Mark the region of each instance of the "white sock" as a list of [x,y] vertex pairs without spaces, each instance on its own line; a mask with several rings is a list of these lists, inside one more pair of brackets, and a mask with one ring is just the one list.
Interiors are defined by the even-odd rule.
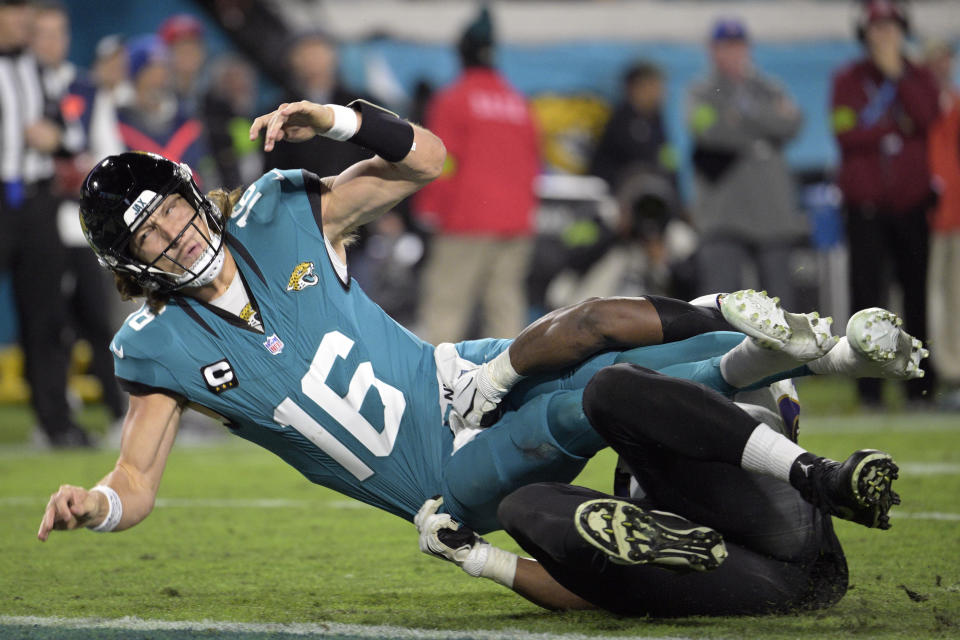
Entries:
[[720,310],[719,301],[719,296],[724,294],[716,293],[703,295],[688,302],[694,306],[695,306]]
[[742,388],[773,375],[797,367],[798,363],[794,357],[782,351],[769,349],[759,346],[751,337],[746,337],[741,343],[723,355],[720,364],[720,371],[724,381],[737,388]]
[[740,465],[743,469],[763,474],[789,482],[790,470],[797,457],[806,452],[803,448],[772,429],[764,423],[760,423],[753,431],[744,448]]
[[823,356],[806,364],[816,374],[820,375],[827,374],[840,374],[856,376],[858,366],[862,361],[852,349],[844,335],[832,349]]

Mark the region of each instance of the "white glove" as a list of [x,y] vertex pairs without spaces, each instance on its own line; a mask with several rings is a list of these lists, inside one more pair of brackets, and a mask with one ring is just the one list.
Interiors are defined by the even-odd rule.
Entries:
[[426,500],[413,520],[419,532],[419,547],[422,552],[453,562],[471,576],[478,577],[487,561],[491,546],[472,530],[454,521],[449,514],[436,514],[443,501],[442,496]]
[[477,428],[490,426],[500,417],[499,404],[505,391],[498,395],[486,394],[480,389],[488,389],[497,392],[490,384],[478,384],[483,377],[489,381],[489,363],[478,365],[469,363],[473,366],[462,366],[452,383],[453,394],[452,403],[452,411],[458,414],[469,427]]
[[509,588],[513,588],[519,558],[516,554],[494,547],[469,528],[456,522],[447,514],[436,514],[443,501],[442,497],[438,496],[425,501],[413,520],[419,532],[419,544],[422,552],[453,562],[470,576],[487,578]]
[[450,403],[451,413],[449,423],[455,437],[462,429],[474,429],[489,426],[499,418],[499,401],[509,390],[490,381],[490,363],[479,365],[460,357],[453,343],[441,343],[436,346],[434,354],[438,375],[444,388],[444,398]]

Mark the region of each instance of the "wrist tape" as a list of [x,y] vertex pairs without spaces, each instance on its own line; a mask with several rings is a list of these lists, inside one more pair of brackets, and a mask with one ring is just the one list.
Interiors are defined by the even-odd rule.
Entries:
[[491,361],[482,365],[477,377],[477,388],[488,400],[499,401],[518,382],[524,377],[516,372],[511,363],[508,349],[501,353]]
[[491,546],[488,557],[479,576],[490,579],[508,588],[512,588],[515,580],[518,559],[517,555],[499,548]]
[[362,99],[351,101],[347,106],[359,112],[362,117],[359,129],[348,141],[365,148],[391,162],[398,162],[402,160],[409,154],[413,147],[414,131],[413,126],[395,114],[389,111]]
[[88,527],[91,530],[97,532],[108,532],[114,530],[121,520],[123,513],[122,503],[116,491],[107,485],[97,485],[90,490],[90,493],[101,493],[107,497],[108,503],[108,511],[104,519],[99,525]]
[[486,542],[482,542],[474,547],[461,567],[465,572],[474,577],[483,577],[494,581],[511,589],[515,579],[518,555],[493,546]]
[[334,123],[328,131],[322,134],[325,137],[340,141],[344,141],[348,140],[356,134],[359,127],[357,113],[352,108],[334,104],[327,105],[333,111],[334,119]]

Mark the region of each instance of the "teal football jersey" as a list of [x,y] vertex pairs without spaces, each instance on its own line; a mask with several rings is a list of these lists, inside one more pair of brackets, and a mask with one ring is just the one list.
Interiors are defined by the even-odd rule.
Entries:
[[233,432],[272,451],[314,482],[409,519],[426,499],[440,492],[442,470],[452,450],[452,435],[441,419],[440,391],[432,347],[395,322],[351,280],[323,236],[320,220],[320,180],[309,172],[273,170],[249,187],[229,216],[226,239],[264,333],[256,332],[238,317],[191,298],[177,296],[157,315],[144,308],[128,317],[112,343],[116,374],[129,390],[161,390],[207,408],[226,418]]

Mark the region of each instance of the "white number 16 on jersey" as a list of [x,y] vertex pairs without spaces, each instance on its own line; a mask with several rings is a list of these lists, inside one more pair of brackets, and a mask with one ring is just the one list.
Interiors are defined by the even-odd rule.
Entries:
[[[346,395],[341,396],[328,386],[326,381],[337,358],[346,358],[355,342],[338,331],[332,331],[324,335],[308,371],[300,381],[303,392],[348,431],[375,456],[384,457],[392,452],[405,408],[405,399],[401,391],[377,378],[369,361],[360,363],[352,377]],[[367,465],[290,398],[286,397],[274,410],[274,420],[279,424],[294,428],[362,482],[374,473]],[[376,387],[384,406],[384,428],[381,433],[361,415],[360,409],[370,387]]]

